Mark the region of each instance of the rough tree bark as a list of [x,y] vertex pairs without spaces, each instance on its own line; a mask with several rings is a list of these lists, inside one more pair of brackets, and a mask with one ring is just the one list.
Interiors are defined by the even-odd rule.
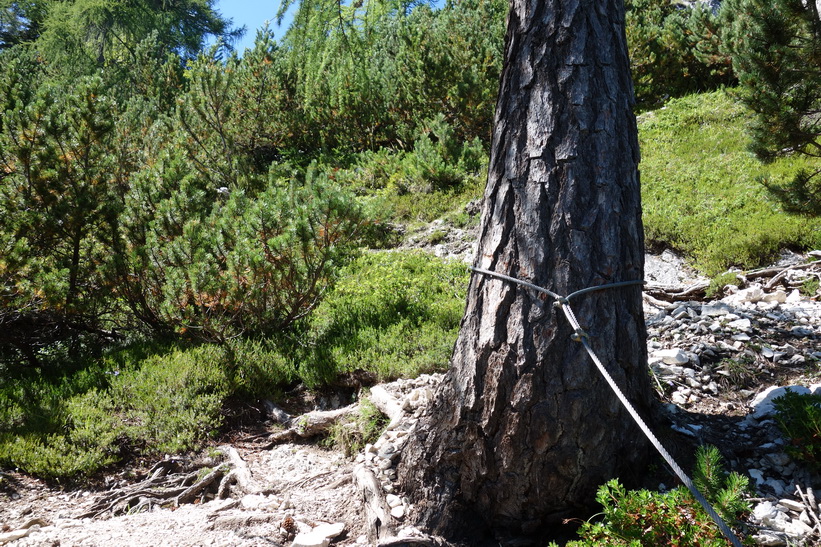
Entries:
[[[410,517],[430,532],[453,538],[480,520],[498,532],[531,535],[569,515],[578,516],[593,502],[596,487],[609,478],[640,473],[649,454],[647,444],[578,343],[570,342],[571,327],[549,299],[512,283],[474,273],[469,288],[467,306],[449,372],[429,410],[412,433],[400,462],[399,479],[415,508]],[[586,287],[642,278],[644,260],[638,170],[639,152],[621,0],[511,0],[503,72],[493,135],[488,183],[485,194],[476,266],[523,279],[565,295]],[[640,286],[595,291],[571,303],[596,352],[629,398],[645,416],[653,401],[646,366],[645,330]]]

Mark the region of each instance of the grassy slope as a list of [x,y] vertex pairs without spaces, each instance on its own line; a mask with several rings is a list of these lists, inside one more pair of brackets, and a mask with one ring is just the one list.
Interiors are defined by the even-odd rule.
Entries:
[[801,157],[784,158],[769,165],[762,164],[747,149],[747,137],[744,131],[749,114],[728,92],[719,91],[672,100],[665,108],[640,116],[639,123],[642,156],[641,169],[646,236],[648,243],[658,243],[678,249],[694,259],[695,265],[711,276],[733,266],[749,269],[771,260],[778,250],[785,247],[804,248],[821,246],[821,219],[812,220],[784,213],[758,181],[763,176],[777,181],[790,179],[800,168],[809,166],[809,160]]

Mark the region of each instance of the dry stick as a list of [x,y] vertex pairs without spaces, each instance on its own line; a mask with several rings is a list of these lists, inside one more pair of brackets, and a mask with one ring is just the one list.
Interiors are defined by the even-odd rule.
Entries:
[[327,431],[335,424],[352,415],[358,410],[358,404],[353,404],[339,409],[326,411],[314,411],[304,414],[297,418],[290,418],[286,424],[287,429],[273,433],[269,437],[270,443],[263,448],[268,449],[281,442],[288,442],[300,438],[309,438],[318,435]]
[[796,493],[800,496],[808,514],[816,524],[813,528],[821,536],[821,520],[817,513],[817,506],[813,508],[814,503],[810,501],[814,502],[814,495],[811,499],[810,495],[812,492],[811,488],[808,488],[808,493],[806,494],[802,491],[800,485],[796,484]]

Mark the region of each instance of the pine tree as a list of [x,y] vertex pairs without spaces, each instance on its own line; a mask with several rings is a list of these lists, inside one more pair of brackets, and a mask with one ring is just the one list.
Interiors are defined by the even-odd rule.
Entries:
[[[814,157],[821,157],[821,119],[818,114],[821,103],[821,22],[815,1],[789,0],[727,0],[722,8],[723,46],[733,59],[733,67],[743,88],[742,100],[757,115],[752,127],[752,150],[764,161],[791,154],[802,154]],[[784,204],[785,209],[804,214],[821,214],[821,183],[816,172],[801,172],[790,183],[781,186],[764,182]]]

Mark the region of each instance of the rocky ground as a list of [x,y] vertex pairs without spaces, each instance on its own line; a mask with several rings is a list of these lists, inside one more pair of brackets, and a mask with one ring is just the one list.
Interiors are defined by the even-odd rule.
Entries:
[[[819,509],[811,492],[821,489],[821,479],[790,458],[785,449],[786,443],[772,417],[772,398],[788,385],[821,393],[821,303],[795,290],[807,279],[821,277],[821,265],[797,266],[814,258],[791,256],[772,268],[739,279],[740,289],[727,288],[720,300],[703,297],[706,281],[697,277],[672,252],[648,257],[648,288],[645,301],[651,369],[669,421],[679,436],[717,445],[732,469],[749,475],[756,490],[750,525],[758,545],[820,545]],[[303,443],[287,442],[271,446],[267,433],[273,430],[273,416],[260,435],[242,431],[227,440],[256,486],[252,492],[232,491],[225,500],[204,491],[193,503],[160,505],[147,512],[80,518],[112,492],[127,487],[138,493],[159,472],[148,469],[124,469],[92,487],[61,489],[9,470],[0,474],[0,545],[27,546],[154,546],[369,545],[361,486],[368,478],[387,495],[384,517],[399,535],[414,533],[401,527],[407,503],[395,489],[393,468],[414,418],[431,397],[440,377],[425,376],[372,388],[371,394],[393,421],[383,436],[351,461],[338,452]],[[213,449],[200,457],[197,465],[180,461],[180,473],[217,468],[226,458]],[[445,244],[437,254],[470,255],[470,236],[455,235],[459,247],[453,254]],[[422,233],[419,246],[431,246]]]

